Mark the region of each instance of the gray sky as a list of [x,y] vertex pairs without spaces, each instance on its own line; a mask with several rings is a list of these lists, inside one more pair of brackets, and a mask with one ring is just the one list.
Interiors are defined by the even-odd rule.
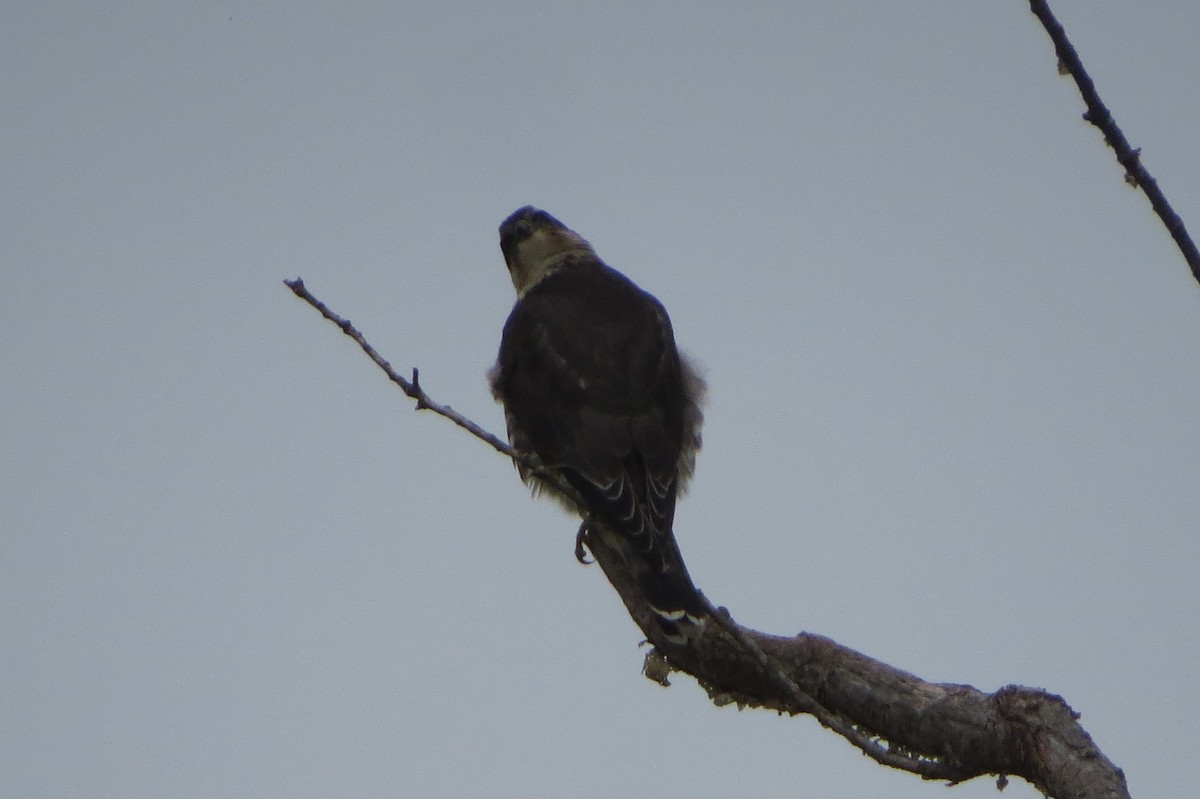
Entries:
[[[1189,794],[1200,722],[1197,455],[1200,451],[1200,291],[1142,195],[1128,189],[1024,1],[913,3],[602,4],[21,3],[0,11],[0,366],[0,640],[0,793],[12,797],[583,796],[939,797],[946,789],[874,765],[810,720],[714,708],[686,677],[666,691],[639,677],[639,634],[599,571],[574,564],[572,521],[553,505],[530,501],[508,462],[436,417],[418,413],[351,344],[281,286],[292,275],[353,320],[399,369],[419,366],[427,390],[495,431],[503,425],[484,383],[512,297],[494,229],[519,204],[545,206],[670,308],[679,340],[707,369],[711,395],[696,483],[679,508],[678,535],[696,582],[743,623],[779,634],[813,630],[929,679],[993,689],[1014,682],[1061,692],[1140,797]],[[1181,215],[1200,232],[1198,3],[1053,3],[1110,106]],[[954,796],[995,796],[991,782],[975,781]],[[1018,782],[1004,796],[1037,796]]]

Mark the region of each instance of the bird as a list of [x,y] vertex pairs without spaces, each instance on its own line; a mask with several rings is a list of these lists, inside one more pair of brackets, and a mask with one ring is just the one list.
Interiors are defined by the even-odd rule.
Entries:
[[[500,248],[518,297],[504,326],[497,361],[488,374],[493,395],[503,406],[509,438],[521,476],[535,491],[560,500],[569,510],[578,508],[542,470],[568,485],[583,501],[586,512],[575,550],[580,560],[592,524],[626,538],[634,555],[625,562],[664,635],[673,643],[686,643],[702,629],[708,606],[687,571],[673,532],[676,501],[687,487],[699,448],[705,382],[694,365],[678,352],[669,316],[660,301],[603,261],[584,238],[544,210],[527,205],[512,213],[499,227]],[[541,469],[532,469],[520,457],[534,456]]]

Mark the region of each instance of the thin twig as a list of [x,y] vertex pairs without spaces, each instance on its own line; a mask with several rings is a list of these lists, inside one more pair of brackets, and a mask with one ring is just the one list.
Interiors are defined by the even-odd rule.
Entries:
[[444,417],[518,463],[527,474],[536,474],[539,479],[553,483],[558,491],[570,498],[586,521],[591,521],[582,499],[571,485],[559,475],[545,469],[541,461],[534,454],[517,452],[506,442],[448,406],[437,402],[428,395],[419,383],[419,368],[413,367],[411,379],[407,379],[395,371],[388,361],[382,357],[349,320],[335,313],[309,291],[300,277],[283,281],[294,293],[341,329],[343,333],[355,341],[368,357],[407,395],[416,401],[415,410],[429,410]]
[[419,384],[419,369],[413,367],[411,379],[407,379],[396,372],[392,367],[365,339],[349,320],[333,312],[321,301],[309,292],[301,278],[283,281],[293,292],[341,329],[344,334],[353,339],[380,369],[411,398],[415,400],[417,410],[430,410],[448,419],[502,453],[532,468],[537,468],[537,463],[527,462],[505,442],[450,407],[433,401]]
[[1200,252],[1189,235],[1181,218],[1177,215],[1154,179],[1142,164],[1140,148],[1132,147],[1099,95],[1092,80],[1067,36],[1063,27],[1053,15],[1046,0],[1030,0],[1031,11],[1039,19],[1054,44],[1059,61],[1059,68],[1072,76],[1087,107],[1083,118],[1101,130],[1106,141],[1114,150],[1117,159],[1124,169],[1126,182],[1142,189],[1179,248],[1197,281],[1200,281]]

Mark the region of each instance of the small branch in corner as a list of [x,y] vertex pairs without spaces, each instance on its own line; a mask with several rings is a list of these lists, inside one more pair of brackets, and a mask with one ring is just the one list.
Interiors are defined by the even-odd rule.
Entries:
[[1124,181],[1133,188],[1140,188],[1145,194],[1184,257],[1196,280],[1200,282],[1200,253],[1181,219],[1141,160],[1141,149],[1132,146],[1099,95],[1094,83],[1062,26],[1049,8],[1048,0],[1030,0],[1031,11],[1037,17],[1051,39],[1058,57],[1058,73],[1072,77],[1087,107],[1082,119],[1099,128],[1107,144],[1113,148],[1119,163],[1125,170]]

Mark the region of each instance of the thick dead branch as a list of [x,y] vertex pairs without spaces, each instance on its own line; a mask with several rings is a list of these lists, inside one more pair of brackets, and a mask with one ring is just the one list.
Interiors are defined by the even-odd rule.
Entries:
[[792,715],[808,712],[880,763],[933,779],[956,783],[984,775],[1019,776],[1057,799],[1119,799],[1129,796],[1123,773],[1104,756],[1078,722],[1078,717],[1061,697],[1036,689],[1012,685],[990,694],[966,685],[930,683],[818,635],[803,632],[791,638],[771,635],[737,625],[722,608],[714,611],[721,621],[706,626],[703,636],[682,647],[656,638],[652,614],[621,566],[623,541],[611,537],[589,539],[589,547],[631,614],[655,646],[659,658],[654,676],[662,683],[670,669],[694,676],[717,704],[765,708]]
[[[1007,775],[1019,776],[1057,799],[1122,799],[1129,797],[1123,774],[1096,747],[1064,699],[1036,689],[1009,686],[989,695],[967,685],[933,684],[817,635],[804,633],[791,637],[770,635],[739,626],[725,609],[711,607],[700,633],[683,644],[666,638],[628,569],[623,567],[629,542],[589,522],[585,515],[578,554],[585,543],[654,648],[647,657],[646,675],[664,685],[671,670],[690,674],[704,687],[717,706],[760,707],[791,715],[810,714],[879,763],[932,779],[954,783],[993,774],[1002,788]],[[506,443],[448,407],[435,402],[419,387],[415,368],[411,381],[397,374],[349,321],[335,314],[296,280],[284,281],[292,291],[346,333],[421,408],[440,414],[508,456],[516,455]],[[523,464],[536,469],[539,464],[522,459]],[[565,494],[576,496],[564,483]]]
[[1118,161],[1125,171],[1125,179],[1128,184],[1143,191],[1179,248],[1197,281],[1200,281],[1200,253],[1187,231],[1182,219],[1178,216],[1141,160],[1141,149],[1132,147],[1099,95],[1091,78],[1061,25],[1051,12],[1047,0],[1030,0],[1031,10],[1040,21],[1052,40],[1058,57],[1060,72],[1072,76],[1087,107],[1083,119],[1100,129],[1107,144],[1112,147]]

